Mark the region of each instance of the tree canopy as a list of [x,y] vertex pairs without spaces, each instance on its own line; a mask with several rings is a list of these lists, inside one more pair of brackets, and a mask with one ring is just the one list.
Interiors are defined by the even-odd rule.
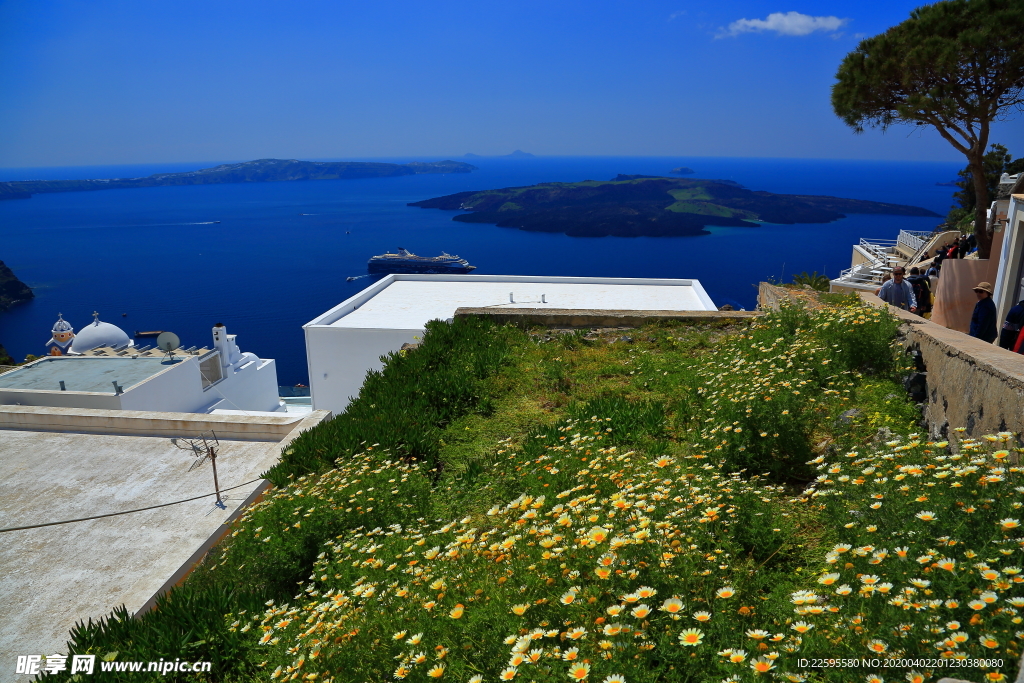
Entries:
[[[1024,158],[1013,159],[1007,148],[1000,144],[993,144],[983,158],[986,187],[990,197],[995,196],[1001,176],[1005,173],[1011,175],[1024,172]],[[957,173],[960,179],[955,183],[959,190],[953,193],[953,198],[957,203],[952,209],[947,217],[947,224],[956,225],[975,212],[976,202],[971,167],[967,166]]]
[[[879,35],[864,40],[841,62],[832,91],[833,111],[858,133],[869,127],[887,128],[894,124],[929,125],[968,159],[974,185],[976,226],[984,226],[988,199],[983,160],[992,121],[1008,117],[1024,105],[1024,50],[1020,50],[1024,36],[1024,3],[1019,0],[947,0],[913,10],[909,19]],[[981,228],[977,230],[980,256],[987,258],[992,238]]]

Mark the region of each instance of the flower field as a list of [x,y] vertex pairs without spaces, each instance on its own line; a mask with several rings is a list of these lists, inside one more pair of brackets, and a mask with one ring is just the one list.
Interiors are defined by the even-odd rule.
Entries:
[[[183,596],[232,589],[234,600],[202,638],[201,652],[229,646],[245,664],[219,680],[375,682],[393,681],[641,683],[687,681],[926,681],[948,676],[981,682],[1013,680],[1024,631],[1023,486],[1018,441],[1009,433],[971,440],[956,432],[936,443],[920,435],[919,414],[896,382],[908,366],[892,341],[897,323],[882,312],[845,301],[814,313],[789,308],[737,329],[657,326],[623,337],[530,335],[504,327],[489,348],[486,329],[477,329],[474,393],[432,425],[432,441],[410,439],[432,455],[416,458],[400,439],[357,440],[358,428],[336,424],[353,435],[332,451],[324,433],[298,439],[274,474],[281,485],[243,516],[229,541],[186,584]],[[172,632],[173,592],[161,609],[128,626],[118,617],[76,632],[75,650],[143,660],[136,644],[160,629]],[[431,331],[418,351],[391,360],[396,368],[431,347]],[[441,390],[403,388],[429,405]],[[313,467],[325,448],[337,458],[329,470]]]

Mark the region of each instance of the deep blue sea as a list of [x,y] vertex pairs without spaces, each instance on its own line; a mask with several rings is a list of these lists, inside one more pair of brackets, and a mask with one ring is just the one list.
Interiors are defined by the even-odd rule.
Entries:
[[[307,383],[302,325],[372,283],[369,276],[348,283],[345,277],[364,275],[368,257],[401,247],[429,257],[444,251],[465,257],[482,274],[698,278],[716,304],[753,308],[758,281],[817,270],[833,277],[850,263],[851,247],[860,237],[895,238],[900,229],[930,230],[939,219],[857,215],[830,224],[768,225],[757,228],[711,228],[712,235],[680,238],[578,238],[452,221],[453,213],[408,207],[406,203],[452,193],[555,181],[608,180],[619,174],[667,175],[674,166],[689,166],[698,178],[731,179],[751,189],[778,193],[817,194],[923,206],[945,215],[954,188],[935,185],[955,179],[960,163],[668,157],[541,157],[523,160],[476,158],[466,160],[480,168],[471,174],[423,175],[376,179],[192,186],[45,194],[26,200],[0,201],[0,258],[36,292],[36,299],[0,314],[0,341],[15,358],[42,353],[58,311],[77,329],[91,321],[92,312],[126,330],[173,330],[187,347],[211,344],[211,326],[222,321],[244,350],[277,360],[280,384]],[[0,170],[0,180],[131,177],[213,166],[208,163]],[[373,159],[400,163],[436,159]]]

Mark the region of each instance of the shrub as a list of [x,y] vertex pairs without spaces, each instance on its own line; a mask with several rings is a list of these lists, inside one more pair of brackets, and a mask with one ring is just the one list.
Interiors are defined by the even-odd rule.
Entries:
[[297,438],[279,463],[265,475],[278,486],[287,485],[289,475],[300,476],[328,470],[336,460],[364,450],[367,444],[378,444],[380,448],[396,456],[437,466],[439,432],[453,420],[477,409],[489,410],[482,382],[511,361],[512,341],[525,336],[513,327],[497,327],[485,319],[460,318],[451,323],[430,321],[421,345],[414,353],[395,352],[382,359],[386,363],[381,371],[369,371],[360,393],[342,414]]

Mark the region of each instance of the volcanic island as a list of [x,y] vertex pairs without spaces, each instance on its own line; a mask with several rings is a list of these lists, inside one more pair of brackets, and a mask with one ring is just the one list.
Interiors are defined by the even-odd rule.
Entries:
[[530,186],[458,193],[411,203],[408,206],[468,212],[455,215],[452,220],[469,223],[486,223],[529,231],[560,233],[576,237],[694,236],[708,234],[707,226],[756,227],[761,224],[829,223],[853,214],[878,214],[940,218],[939,214],[921,207],[825,196],[777,194],[750,190],[733,181],[677,178],[621,174],[609,181],[585,181],[573,183],[544,183]]

